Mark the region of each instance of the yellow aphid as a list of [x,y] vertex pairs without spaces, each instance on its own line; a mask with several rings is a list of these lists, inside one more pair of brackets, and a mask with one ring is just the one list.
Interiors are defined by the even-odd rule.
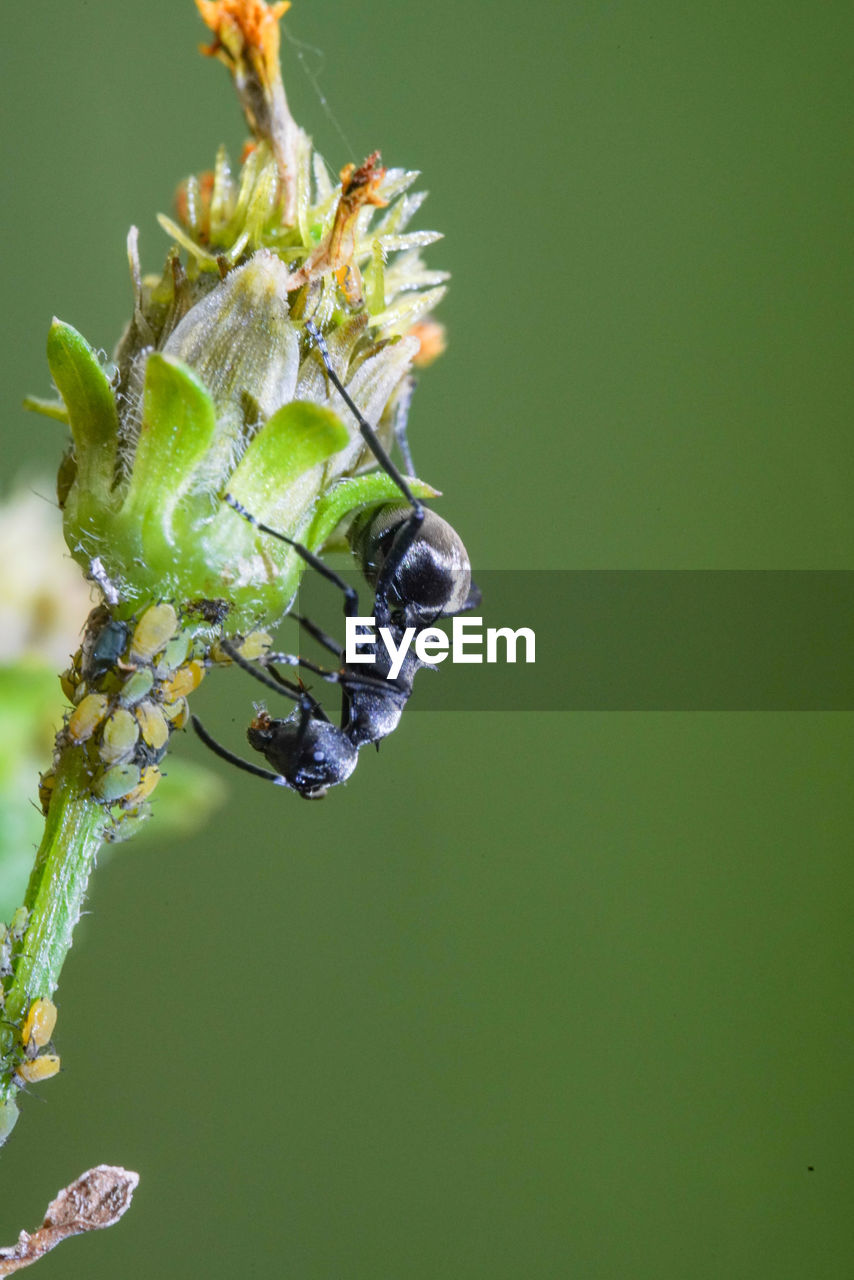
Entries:
[[[232,641],[240,654],[249,661],[253,661],[259,658],[271,648],[273,641],[273,637],[263,631],[256,631],[241,639],[234,637]],[[229,665],[232,661],[232,657],[221,647],[221,643],[218,639],[211,647],[210,654],[211,660],[218,664]]]
[[174,728],[179,729],[184,727],[188,721],[189,717],[189,711],[186,699],[181,698],[174,701],[164,703],[161,708],[164,715],[172,724]]
[[181,667],[167,680],[160,686],[162,694],[168,701],[173,701],[192,692],[198,687],[205,675],[204,665],[197,661],[193,661]]
[[211,645],[208,656],[210,661],[218,665],[227,665],[231,660],[228,656],[221,648],[219,640],[215,640]]
[[39,799],[43,813],[46,815],[54,789],[55,789],[56,777],[53,772],[47,772],[40,775],[39,793]]
[[169,727],[162,711],[155,703],[149,700],[144,700],[137,705],[134,712],[139,725],[143,740],[147,746],[156,751],[161,749],[168,742],[169,732]]
[[32,1001],[21,1029],[21,1040],[28,1057],[33,1059],[39,1050],[45,1047],[51,1040],[58,1016],[57,1007],[50,999],[39,998]]
[[139,784],[122,799],[122,806],[131,810],[147,799],[159,782],[162,775],[156,764],[143,768]]
[[181,699],[178,704],[179,708],[178,714],[174,717],[172,722],[175,729],[184,729],[189,722],[190,716],[189,707],[186,699]]
[[38,1083],[55,1075],[59,1072],[61,1065],[61,1060],[59,1056],[54,1054],[43,1054],[35,1058],[18,1063],[15,1069],[15,1075],[23,1081],[30,1084]]
[[256,631],[249,634],[240,645],[238,650],[243,657],[250,661],[257,660],[272,647],[273,637],[264,631]]
[[71,742],[78,745],[88,740],[106,715],[109,702],[107,695],[99,693],[92,693],[83,698],[70,717],[67,728],[68,736]]
[[132,713],[124,708],[118,708],[105,722],[101,737],[100,756],[105,763],[113,764],[129,758],[133,752],[139,736],[139,727]]
[[172,604],[164,603],[149,607],[141,616],[135,627],[130,652],[130,661],[149,661],[166,646],[178,630],[178,617]]

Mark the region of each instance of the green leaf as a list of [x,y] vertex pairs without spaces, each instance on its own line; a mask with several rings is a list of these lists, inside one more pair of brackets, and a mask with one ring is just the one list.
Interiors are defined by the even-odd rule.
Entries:
[[26,396],[22,403],[23,408],[49,418],[68,424],[69,420],[68,410],[63,402],[59,400],[51,400],[34,396]]
[[[400,490],[393,480],[383,472],[376,471],[367,474],[348,478],[341,481],[325,493],[318,503],[308,534],[305,540],[311,550],[322,548],[338,524],[348,515],[365,508],[393,503],[406,504]],[[427,499],[439,496],[440,492],[422,481],[412,478],[407,478],[414,496]]]
[[[350,433],[333,411],[308,401],[292,401],[281,407],[268,421],[251,442],[229,484],[229,492],[260,520],[272,523],[279,521],[278,527],[294,527],[293,513],[287,510],[293,503],[287,492],[305,474],[351,443]],[[301,501],[300,505],[315,498],[311,491]]]
[[146,541],[155,542],[155,529],[170,544],[176,539],[172,524],[176,507],[193,485],[198,469],[203,465],[216,433],[216,415],[213,401],[201,381],[178,359],[153,352],[148,358],[143,396],[142,422],[129,487],[122,509],[122,518],[151,522],[154,527],[146,531]]
[[93,350],[76,329],[54,318],[48,336],[47,355],[52,377],[67,407],[78,469],[77,484],[85,493],[108,494],[113,482],[118,433],[118,423],[113,390]]

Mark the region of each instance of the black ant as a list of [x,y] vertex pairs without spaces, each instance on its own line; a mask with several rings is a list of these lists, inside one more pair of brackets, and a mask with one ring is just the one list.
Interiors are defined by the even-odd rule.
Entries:
[[[347,781],[356,766],[360,748],[389,736],[397,726],[412,691],[415,674],[425,663],[410,646],[413,638],[440,619],[475,607],[481,596],[472,583],[469,559],[461,539],[446,521],[421,505],[332,368],[324,339],[310,320],[306,327],[323,360],[327,375],[356,419],[362,438],[410,505],[388,504],[357,517],[347,536],[374,591],[374,618],[377,628],[385,628],[398,651],[409,640],[398,673],[391,679],[392,659],[388,645],[377,644],[375,660],[358,666],[345,662],[334,672],[289,654],[268,654],[260,661],[269,671],[258,670],[227,641],[220,642],[233,661],[266,686],[299,704],[287,719],[277,719],[259,711],[247,732],[248,742],[272,764],[274,772],[240,758],[213,739],[195,716],[191,717],[194,729],[203,742],[220,757],[247,772],[298,792],[304,798],[321,798],[329,787]],[[346,618],[360,617],[357,591],[303,545],[259,521],[228,493],[223,500],[260,531],[289,544],[309,565],[343,592]],[[303,667],[342,688],[341,723],[335,726],[306,688],[285,679],[272,665],[277,664]],[[299,618],[300,625],[340,661],[343,656],[341,646],[307,619]]]

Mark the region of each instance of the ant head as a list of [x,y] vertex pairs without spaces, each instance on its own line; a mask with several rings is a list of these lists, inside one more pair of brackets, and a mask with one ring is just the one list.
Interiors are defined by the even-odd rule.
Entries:
[[[390,585],[388,604],[401,612],[405,625],[429,626],[436,618],[462,612],[468,605],[471,587],[471,572],[469,558],[462,540],[449,523],[427,508],[417,532],[401,558]],[[396,537],[411,520],[412,508],[404,506],[385,506],[357,518],[350,531],[351,546],[361,560],[366,577],[374,587]]]
[[356,767],[358,751],[337,728],[328,721],[300,710],[285,720],[273,719],[263,710],[256,715],[246,734],[251,746],[262,754],[285,782],[305,799],[322,798],[329,787],[346,781]]

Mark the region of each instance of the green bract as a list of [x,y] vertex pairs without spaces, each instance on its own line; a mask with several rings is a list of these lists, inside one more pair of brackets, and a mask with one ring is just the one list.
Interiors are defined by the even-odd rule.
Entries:
[[[125,615],[152,599],[168,599],[180,605],[208,598],[228,602],[227,630],[242,631],[277,620],[292,600],[304,562],[285,544],[260,535],[221,500],[227,491],[262,521],[317,548],[354,508],[399,496],[383,475],[340,483],[364,459],[362,440],[333,409],[319,357],[309,348],[303,325],[294,324],[288,311],[287,270],[275,255],[261,250],[202,295],[165,337],[161,329],[158,349],[122,350],[115,388],[92,349],[74,328],[55,320],[47,343],[51,372],[67,409],[73,449],[62,473],[60,494],[69,549],[86,571],[96,556],[118,592]],[[364,340],[365,325],[349,322],[338,331],[329,349],[345,375],[357,349],[361,358],[350,378],[350,392],[366,413],[377,420],[406,374],[412,354],[412,339],[372,346]],[[177,302],[192,288],[185,277],[176,287]],[[332,523],[320,513],[335,512]]]

